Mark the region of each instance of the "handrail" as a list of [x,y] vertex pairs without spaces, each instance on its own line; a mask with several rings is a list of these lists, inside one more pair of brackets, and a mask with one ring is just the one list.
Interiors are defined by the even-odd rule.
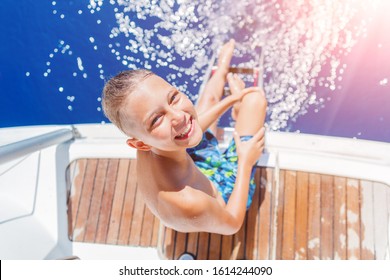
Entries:
[[41,150],[45,148],[53,145],[58,144],[71,140],[75,138],[75,134],[74,130],[68,129],[61,129],[54,131],[37,136],[27,139],[5,145],[0,147],[0,164],[2,164],[25,155]]

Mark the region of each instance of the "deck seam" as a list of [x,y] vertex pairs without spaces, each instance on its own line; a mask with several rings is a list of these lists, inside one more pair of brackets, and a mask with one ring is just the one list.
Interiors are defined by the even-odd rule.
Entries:
[[[116,244],[118,244],[119,239],[120,231],[122,224],[122,217],[125,204],[125,201],[126,195],[128,191],[127,182],[128,182],[128,178],[130,171],[130,167],[132,163],[131,159],[130,161],[129,159],[129,163],[127,168],[125,184],[125,189],[124,194],[122,200],[122,205],[121,209],[119,222],[118,229],[116,236]],[[119,173],[119,170],[118,171]]]

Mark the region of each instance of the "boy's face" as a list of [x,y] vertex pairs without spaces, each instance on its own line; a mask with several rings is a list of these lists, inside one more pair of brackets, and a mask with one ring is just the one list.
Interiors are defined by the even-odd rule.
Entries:
[[127,119],[132,120],[133,125],[132,130],[133,136],[152,148],[164,151],[175,151],[184,148],[194,147],[200,142],[203,133],[199,125],[196,112],[192,102],[188,99],[186,95],[180,92],[164,80],[156,75],[153,75],[148,77],[139,84],[134,92],[127,97],[123,111]]

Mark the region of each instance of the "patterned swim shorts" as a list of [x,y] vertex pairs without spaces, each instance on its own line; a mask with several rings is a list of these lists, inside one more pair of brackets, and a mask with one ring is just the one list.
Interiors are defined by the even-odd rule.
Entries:
[[[218,146],[218,142],[215,136],[208,129],[203,135],[201,142],[196,147],[187,149],[187,152],[194,161],[196,165],[205,176],[214,183],[218,191],[226,203],[227,203],[232,192],[235,184],[238,165],[238,157],[236,151],[236,145],[233,138],[227,149],[223,153]],[[254,179],[255,168],[252,168],[249,187],[249,192],[246,210],[250,207],[255,189],[256,185]],[[247,141],[253,137],[251,136],[241,136],[241,141]]]

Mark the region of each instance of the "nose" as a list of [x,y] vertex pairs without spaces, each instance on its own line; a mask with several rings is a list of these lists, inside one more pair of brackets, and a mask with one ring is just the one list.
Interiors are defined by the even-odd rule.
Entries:
[[180,110],[175,110],[173,107],[170,111],[171,119],[171,123],[173,127],[177,128],[179,126],[185,125],[185,116],[184,112]]

